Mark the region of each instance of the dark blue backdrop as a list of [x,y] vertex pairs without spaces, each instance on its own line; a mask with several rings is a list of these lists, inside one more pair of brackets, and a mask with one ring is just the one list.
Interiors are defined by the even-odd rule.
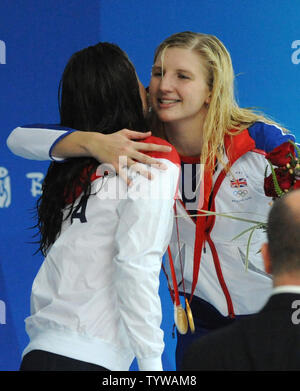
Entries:
[[[0,9],[0,176],[0,370],[18,370],[21,353],[28,340],[24,330],[24,318],[29,314],[29,300],[32,281],[42,261],[39,255],[32,256],[36,248],[31,244],[33,231],[28,228],[35,223],[31,211],[39,194],[42,175],[46,170],[48,163],[26,161],[11,154],[6,146],[6,139],[11,130],[18,125],[37,122],[43,123],[58,122],[57,97],[57,87],[63,68],[72,53],[99,40],[117,43],[128,53],[135,65],[140,78],[146,86],[149,82],[154,48],[166,37],[174,32],[190,30],[214,34],[222,40],[231,53],[235,70],[238,101],[243,106],[254,106],[262,110],[296,134],[300,138],[300,118],[298,114],[300,98],[300,40],[299,25],[300,3],[289,0],[258,0],[251,2],[244,0],[163,0],[91,0],[84,2],[77,0],[26,0],[1,0]],[[162,276],[161,296],[164,314],[163,327],[165,332],[166,350],[163,357],[164,367],[168,370],[175,370],[174,358],[175,340],[171,338],[173,312],[168,292]]]

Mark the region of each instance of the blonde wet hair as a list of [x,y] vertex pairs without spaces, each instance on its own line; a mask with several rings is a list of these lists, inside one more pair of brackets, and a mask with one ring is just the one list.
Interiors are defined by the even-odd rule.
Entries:
[[[214,167],[215,157],[219,162],[223,162],[224,146],[224,138],[225,134],[233,135],[241,132],[249,127],[258,121],[260,121],[281,126],[277,123],[256,110],[252,109],[239,107],[236,101],[234,91],[234,73],[230,54],[224,45],[219,39],[212,35],[187,31],[174,34],[166,39],[157,47],[154,57],[154,64],[159,55],[163,55],[167,48],[182,48],[192,50],[198,53],[201,57],[207,76],[207,84],[211,93],[211,97],[207,113],[203,127],[203,144],[201,154],[201,163],[207,163],[210,167]],[[158,136],[165,137],[162,124],[152,111],[152,125]],[[284,132],[288,131],[281,127]]]

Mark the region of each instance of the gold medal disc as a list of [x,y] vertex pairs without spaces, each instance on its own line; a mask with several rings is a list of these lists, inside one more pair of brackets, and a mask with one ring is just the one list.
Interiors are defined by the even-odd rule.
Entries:
[[195,331],[195,328],[192,312],[189,304],[187,299],[185,299],[186,307],[187,316],[189,325],[192,333],[196,332]]
[[182,334],[186,334],[188,330],[188,322],[185,310],[184,309],[181,304],[177,306],[176,307],[176,303],[174,306],[174,317],[175,323],[179,333]]

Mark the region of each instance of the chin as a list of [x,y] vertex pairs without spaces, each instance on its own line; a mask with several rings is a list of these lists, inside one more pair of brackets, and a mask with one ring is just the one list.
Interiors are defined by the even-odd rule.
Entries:
[[157,114],[159,119],[161,120],[159,121],[165,122],[167,123],[172,122],[176,120],[176,117],[175,119],[173,114],[172,116],[170,113],[159,113]]

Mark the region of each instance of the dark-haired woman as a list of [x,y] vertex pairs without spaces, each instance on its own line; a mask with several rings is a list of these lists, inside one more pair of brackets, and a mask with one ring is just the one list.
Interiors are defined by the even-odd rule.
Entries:
[[[161,308],[158,292],[161,261],[171,235],[174,199],[176,191],[179,171],[179,157],[174,149],[163,158],[156,152],[157,161],[167,166],[168,170],[160,170],[153,168],[154,178],[150,181],[133,169],[127,173],[131,176],[131,187],[116,174],[112,166],[104,166],[92,158],[71,159],[58,163],[51,163],[43,184],[43,193],[38,202],[38,226],[40,233],[40,250],[45,255],[45,259],[33,283],[31,299],[31,314],[25,321],[30,341],[23,353],[21,370],[57,371],[62,370],[128,370],[135,356],[140,370],[162,370],[161,355],[164,348],[163,333],[160,328],[161,318]],[[60,107],[61,125],[90,132],[100,129],[103,134],[110,134],[119,129],[130,127],[143,132],[146,128],[142,100],[146,108],[145,93],[139,83],[133,66],[123,51],[113,44],[100,43],[75,53],[69,61],[62,75]],[[148,137],[144,142],[170,146],[166,142],[154,137]]]

